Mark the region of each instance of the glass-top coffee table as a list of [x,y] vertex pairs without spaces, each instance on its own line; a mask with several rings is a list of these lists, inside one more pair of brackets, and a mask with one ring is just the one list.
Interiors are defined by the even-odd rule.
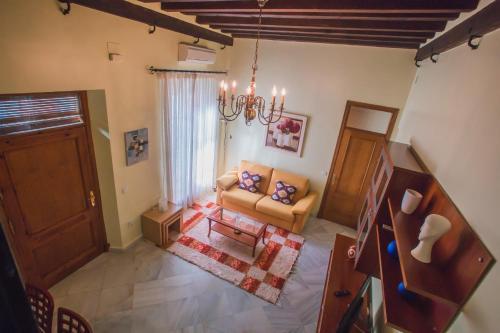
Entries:
[[252,256],[255,256],[255,250],[259,240],[262,239],[262,243],[265,244],[264,240],[265,238],[265,233],[268,224],[256,220],[247,216],[231,211],[230,214],[225,214],[225,210],[223,207],[219,207],[207,217],[209,223],[208,236],[209,238],[212,230],[220,234],[237,241],[249,246],[253,247]]

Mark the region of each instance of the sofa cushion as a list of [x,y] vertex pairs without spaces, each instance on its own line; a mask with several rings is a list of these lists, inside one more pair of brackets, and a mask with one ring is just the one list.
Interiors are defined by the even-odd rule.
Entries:
[[272,175],[270,184],[266,193],[269,195],[272,195],[276,187],[277,181],[281,181],[288,184],[295,186],[297,190],[293,199],[293,203],[295,203],[302,198],[308,193],[309,189],[309,180],[305,177],[295,174],[283,171],[278,169],[274,169]]
[[287,184],[281,181],[277,181],[275,190],[271,196],[272,199],[287,205],[291,205],[293,201],[293,198],[297,190],[295,186]]
[[259,174],[253,173],[251,173],[247,171],[243,171],[242,174],[242,180],[239,184],[239,188],[246,190],[253,193],[260,192],[260,185],[262,178]]
[[[242,175],[243,171],[247,171],[251,173],[259,174],[262,179],[259,187],[259,191],[263,193],[267,193],[273,170],[273,168],[266,166],[254,163],[244,160],[242,160],[239,166],[238,171],[238,177],[240,182],[243,180]],[[274,186],[273,189],[274,191]]]
[[265,195],[261,193],[252,193],[248,191],[241,189],[236,186],[234,186],[227,191],[222,192],[222,200],[251,209],[255,209],[257,201],[259,201]]
[[270,196],[266,196],[259,200],[256,205],[256,210],[259,212],[270,215],[274,217],[282,219],[290,222],[294,222],[295,216],[292,212],[292,206],[283,204],[277,201],[274,201]]

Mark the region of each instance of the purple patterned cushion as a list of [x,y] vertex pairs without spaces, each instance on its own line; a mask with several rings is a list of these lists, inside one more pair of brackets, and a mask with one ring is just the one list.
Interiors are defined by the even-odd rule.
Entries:
[[242,174],[242,179],[239,185],[240,188],[246,190],[250,192],[255,193],[259,191],[259,185],[262,179],[261,175],[257,174],[253,174],[247,171],[243,171]]
[[276,201],[279,201],[284,204],[291,205],[293,202],[293,198],[297,190],[295,186],[287,184],[281,181],[277,181],[275,190],[272,195],[271,198]]

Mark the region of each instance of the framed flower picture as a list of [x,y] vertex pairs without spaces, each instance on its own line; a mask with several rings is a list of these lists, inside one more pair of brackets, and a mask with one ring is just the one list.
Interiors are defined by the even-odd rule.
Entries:
[[306,116],[283,112],[279,121],[268,125],[266,135],[265,146],[294,154],[301,158],[303,144],[306,130],[307,120],[308,120]]

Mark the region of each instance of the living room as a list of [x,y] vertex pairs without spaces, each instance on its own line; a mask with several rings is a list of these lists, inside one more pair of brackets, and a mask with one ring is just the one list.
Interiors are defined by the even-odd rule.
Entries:
[[[495,304],[500,275],[494,259],[500,254],[498,229],[494,224],[498,190],[499,96],[496,85],[500,68],[499,1],[418,1],[410,5],[395,1],[370,1],[354,5],[348,1],[320,2],[268,0],[260,11],[257,1],[204,1],[4,0],[0,5],[0,169],[2,253],[11,253],[18,275],[2,271],[3,302],[2,327],[6,332],[31,331],[36,325],[44,332],[64,332],[62,307],[71,311],[95,332],[266,332],[405,331],[496,332]],[[423,248],[428,217],[438,217],[437,222],[452,226],[435,244],[429,264],[412,250]],[[24,294],[36,291],[52,300],[52,313],[34,321]],[[51,128],[43,114],[56,97],[61,112],[73,112]],[[180,61],[182,50],[202,52],[209,60]],[[414,214],[399,212],[407,200],[418,200]],[[10,106],[17,101],[33,100],[37,110]],[[404,221],[416,219],[407,245]],[[364,224],[365,196],[374,215]],[[387,172],[378,178],[380,157]],[[381,131],[371,116],[382,117]],[[41,149],[48,142],[55,143],[51,149]],[[79,173],[69,167],[74,159]],[[429,323],[423,326],[418,319],[427,318]],[[360,300],[358,312],[351,305]]]

